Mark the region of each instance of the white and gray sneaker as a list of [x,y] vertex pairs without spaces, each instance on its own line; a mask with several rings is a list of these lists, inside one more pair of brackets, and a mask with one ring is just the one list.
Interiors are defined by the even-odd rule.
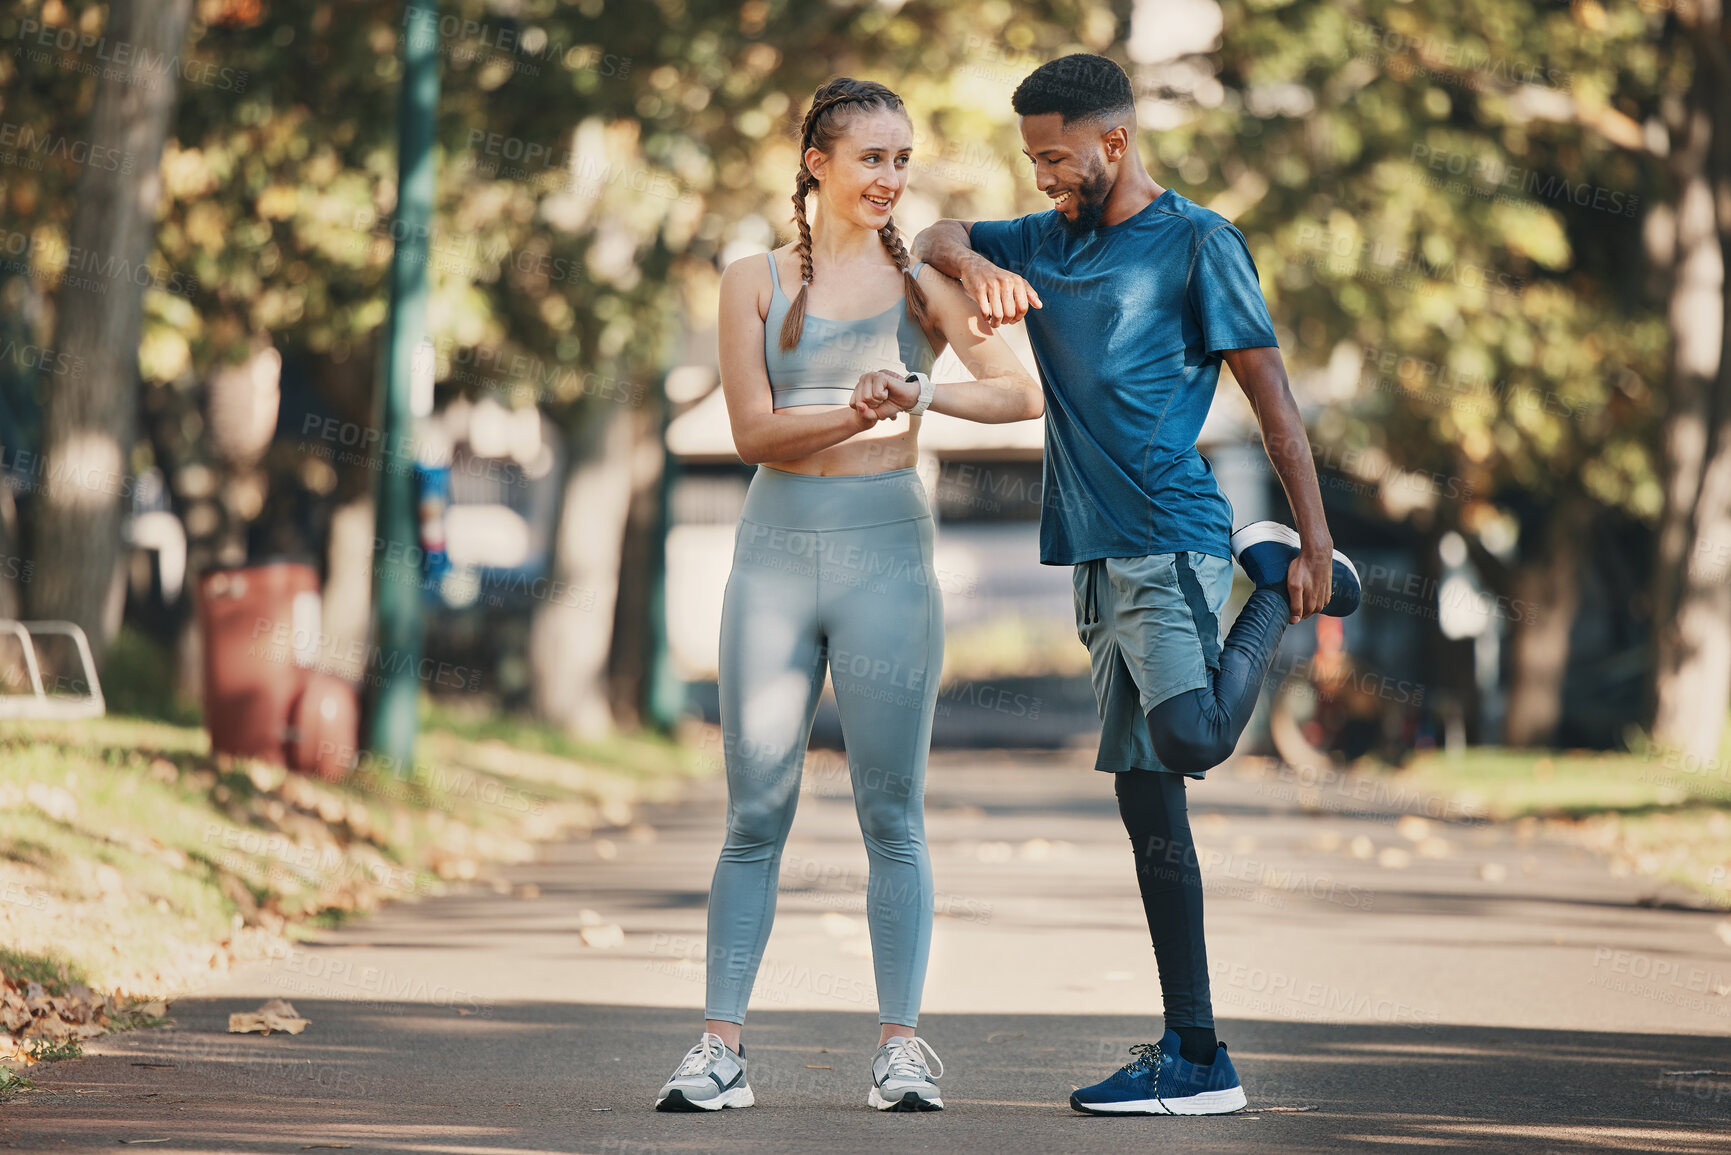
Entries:
[[[934,1111],[943,1109],[943,1103],[935,1082],[943,1073],[942,1061],[922,1038],[897,1036],[891,1039],[878,1049],[872,1060],[873,1085],[868,1096],[868,1105],[881,1111]],[[934,1073],[928,1066],[926,1056],[937,1066]]]
[[716,1110],[732,1107],[744,1108],[754,1105],[754,1095],[746,1080],[746,1062],[743,1056],[743,1044],[738,1053],[729,1048],[717,1034],[705,1033],[699,1043],[690,1049],[658,1095],[655,1106],[657,1111],[679,1111]]

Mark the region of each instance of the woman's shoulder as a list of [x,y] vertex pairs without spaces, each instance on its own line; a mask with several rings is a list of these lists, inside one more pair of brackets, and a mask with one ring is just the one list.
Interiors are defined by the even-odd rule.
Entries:
[[778,260],[781,253],[791,251],[791,246],[784,246],[767,254],[760,252],[737,258],[729,262],[723,270],[723,281],[743,287],[760,282],[767,287],[770,280],[769,260]]
[[927,262],[920,262],[915,277],[930,303],[940,308],[959,310],[965,315],[971,315],[975,309],[974,303],[960,283]]
[[770,254],[768,261],[762,251],[734,259],[724,268],[720,284],[720,291],[724,300],[735,299],[749,301],[760,319],[766,319],[772,305],[773,289],[770,261],[776,259],[776,254],[792,247],[785,245],[783,249]]

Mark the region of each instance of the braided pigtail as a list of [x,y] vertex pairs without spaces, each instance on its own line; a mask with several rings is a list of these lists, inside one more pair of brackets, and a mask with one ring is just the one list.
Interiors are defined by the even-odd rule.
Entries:
[[809,290],[813,275],[811,231],[806,212],[806,198],[809,191],[816,187],[816,181],[801,163],[801,170],[796,179],[796,187],[792,199],[795,209],[794,219],[800,234],[795,251],[799,258],[802,282],[798,293],[793,296],[780,333],[779,343],[782,351],[791,351],[796,347],[802,335]]
[[886,250],[904,274],[904,283],[907,311],[910,318],[922,331],[926,329],[927,303],[924,294],[912,272],[910,255],[892,219],[878,233]]

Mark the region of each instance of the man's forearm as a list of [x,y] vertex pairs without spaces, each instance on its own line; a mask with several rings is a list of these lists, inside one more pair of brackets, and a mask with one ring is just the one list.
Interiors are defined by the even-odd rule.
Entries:
[[1311,551],[1332,551],[1332,541],[1323,508],[1318,478],[1308,438],[1295,405],[1289,400],[1284,404],[1267,405],[1268,412],[1258,414],[1266,452],[1287,496],[1304,548]]
[[1247,397],[1256,418],[1271,465],[1280,478],[1306,551],[1327,553],[1332,547],[1310,444],[1277,347],[1269,346],[1225,351],[1222,356]]
[[950,277],[960,280],[962,276],[962,266],[967,258],[974,255],[967,227],[958,220],[944,219],[923,230],[916,236],[912,251],[914,258],[927,262]]

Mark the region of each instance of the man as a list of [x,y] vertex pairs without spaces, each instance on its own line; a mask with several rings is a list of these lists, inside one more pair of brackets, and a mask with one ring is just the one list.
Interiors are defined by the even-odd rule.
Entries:
[[[914,254],[962,282],[994,325],[1026,319],[1046,397],[1045,505],[1041,525],[1042,562],[1073,565],[1078,634],[1087,645],[1104,732],[1095,768],[1114,773],[1120,812],[1131,839],[1163,993],[1166,1032],[1160,1042],[1131,1048],[1137,1058],[1105,1080],[1070,1096],[1076,1110],[1115,1114],[1213,1114],[1239,1110],[1247,1101],[1226,1049],[1215,1037],[1203,934],[1201,877],[1185,807],[1185,782],[1227,759],[1246,725],[1285,627],[1317,612],[1344,615],[1356,609],[1361,589],[1353,565],[1332,546],[1306,434],[1289,388],[1273,327],[1245,241],[1226,219],[1157,184],[1138,156],[1133,93],[1125,72],[1107,58],[1078,53],[1041,66],[1018,87],[1012,101],[1037,186],[1053,200],[1052,210],[1009,221],[939,222],[916,238]],[[1265,522],[1231,533],[1231,512],[1195,442],[1211,404],[1222,360],[1247,394],[1298,527]],[[1234,556],[1256,586],[1222,645],[1217,622],[1231,589]]]

